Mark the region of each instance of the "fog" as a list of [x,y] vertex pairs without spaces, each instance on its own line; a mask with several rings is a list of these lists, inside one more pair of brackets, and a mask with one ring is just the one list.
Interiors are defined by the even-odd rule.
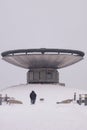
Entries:
[[[59,70],[60,76],[60,82],[62,82],[66,84],[66,86],[77,88],[87,89],[87,58],[86,54],[87,50],[87,1],[85,0],[43,0],[45,1],[37,0],[38,1],[34,0],[33,1],[29,0],[0,0],[0,54],[4,51],[18,49],[42,48],[51,48],[66,49],[70,49],[79,50],[85,52],[85,55],[83,60],[73,65]],[[26,73],[28,70],[17,67],[7,63],[3,61],[1,55],[0,58],[0,89],[13,85],[24,84],[26,83]]]

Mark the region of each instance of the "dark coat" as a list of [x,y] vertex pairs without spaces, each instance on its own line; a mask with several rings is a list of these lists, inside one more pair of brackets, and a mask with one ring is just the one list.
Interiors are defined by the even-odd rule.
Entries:
[[33,100],[35,100],[37,95],[36,94],[33,90],[30,94],[30,98]]

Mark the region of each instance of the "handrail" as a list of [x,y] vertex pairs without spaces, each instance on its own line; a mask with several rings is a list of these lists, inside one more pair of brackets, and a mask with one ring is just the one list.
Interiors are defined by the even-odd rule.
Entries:
[[7,55],[18,53],[26,53],[24,54],[36,52],[41,52],[41,54],[45,54],[47,52],[52,52],[61,53],[65,53],[76,54],[83,57],[85,54],[84,52],[77,50],[61,49],[51,49],[42,48],[38,49],[24,49],[12,50],[6,51],[1,53],[2,57],[9,56]]

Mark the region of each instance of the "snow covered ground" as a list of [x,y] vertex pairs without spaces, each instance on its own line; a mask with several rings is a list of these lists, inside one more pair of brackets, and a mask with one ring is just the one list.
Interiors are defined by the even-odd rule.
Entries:
[[[0,95],[1,93],[4,97],[6,93],[7,95],[23,102],[23,104],[10,104],[3,103],[0,107],[0,130],[87,130],[87,106],[83,105],[85,104],[79,105],[76,102],[72,102],[68,104],[56,104],[56,102],[61,101],[67,99],[73,99],[74,95],[74,92],[76,92],[77,96],[77,100],[80,93],[81,94],[87,94],[87,91],[69,88],[70,87],[65,87],[57,85],[51,85],[41,84],[43,85],[37,84],[31,84],[27,85],[22,85],[10,87],[6,89],[0,91]],[[29,97],[29,95],[32,90],[34,90],[37,94],[37,98],[36,103],[35,105],[31,105]],[[44,101],[40,101],[40,98],[44,98]]]

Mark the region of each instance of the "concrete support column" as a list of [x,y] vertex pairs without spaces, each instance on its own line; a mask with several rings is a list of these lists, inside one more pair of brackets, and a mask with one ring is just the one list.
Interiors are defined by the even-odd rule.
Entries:
[[58,73],[57,69],[49,68],[41,68],[35,69],[37,68],[33,69],[30,69],[27,73],[27,83],[59,83],[59,71]]

